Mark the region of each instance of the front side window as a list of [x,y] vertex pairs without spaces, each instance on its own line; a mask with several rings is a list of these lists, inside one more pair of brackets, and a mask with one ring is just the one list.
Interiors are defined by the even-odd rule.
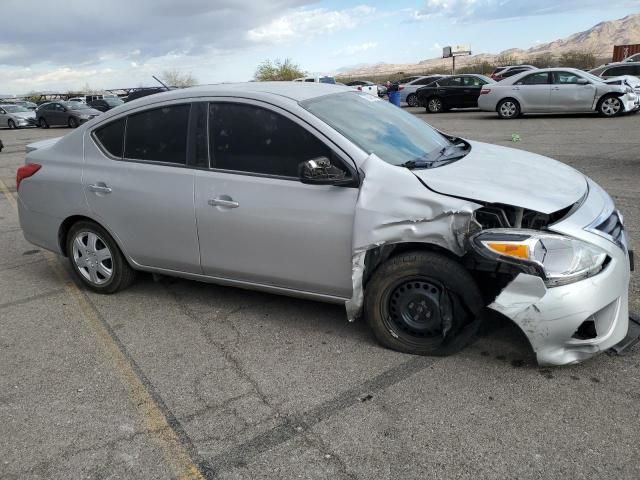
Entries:
[[209,110],[209,135],[211,162],[211,168],[298,178],[299,163],[322,156],[331,158],[331,149],[304,128],[285,117],[273,111],[247,104],[223,103],[211,103]]
[[549,84],[549,72],[543,72],[541,73],[537,73],[526,76],[516,83],[519,85],[545,85]]
[[557,72],[553,72],[553,84],[577,84],[580,77],[570,72],[559,71]]
[[391,104],[366,94],[353,91],[322,96],[300,103],[303,107],[367,153],[376,155],[391,165],[401,165],[411,161],[436,158],[443,149],[452,145],[445,137],[430,127],[427,123]]
[[126,128],[124,157],[128,159],[163,162],[186,165],[187,135],[190,105],[186,105],[175,105],[158,108],[130,115],[127,120]]
[[125,127],[125,119],[123,118],[107,124],[107,125],[96,130],[94,134],[100,145],[111,155],[118,158],[122,158],[123,154],[123,147]]

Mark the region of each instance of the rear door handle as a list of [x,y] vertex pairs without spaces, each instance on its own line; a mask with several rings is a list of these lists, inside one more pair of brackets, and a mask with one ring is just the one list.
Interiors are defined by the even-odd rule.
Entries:
[[112,189],[104,184],[104,183],[99,182],[101,183],[93,184],[88,186],[89,191],[97,193],[100,193],[107,194],[112,192]]
[[520,88],[518,87],[513,87],[512,90],[520,90]]
[[237,208],[239,207],[239,203],[230,199],[216,198],[214,199],[209,199],[208,201],[208,205],[213,206],[219,206],[229,208]]
[[553,90],[560,90],[560,88],[558,87],[552,87]]

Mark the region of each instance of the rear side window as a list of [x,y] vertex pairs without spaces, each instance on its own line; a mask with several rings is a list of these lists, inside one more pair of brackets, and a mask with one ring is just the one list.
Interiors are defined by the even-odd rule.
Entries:
[[331,150],[323,143],[305,129],[282,115],[266,109],[244,104],[222,103],[210,103],[209,136],[212,168],[298,178],[298,169],[301,162],[323,156],[331,158]]
[[548,72],[544,72],[540,73],[537,73],[526,76],[516,83],[519,85],[544,85],[549,84],[549,76]]
[[122,158],[123,154],[123,146],[125,126],[125,119],[121,119],[110,123],[96,130],[94,134],[102,148],[111,155],[118,158]]
[[128,116],[126,128],[125,149],[124,156],[128,159],[144,160],[171,163],[185,165],[187,154],[187,136],[190,105],[176,105],[153,109]]

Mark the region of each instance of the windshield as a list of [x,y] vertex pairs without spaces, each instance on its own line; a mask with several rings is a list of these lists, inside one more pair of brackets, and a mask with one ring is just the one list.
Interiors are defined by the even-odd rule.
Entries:
[[581,75],[590,80],[593,81],[600,83],[604,83],[604,81],[603,79],[592,74],[588,72],[582,72],[581,70],[580,75]]
[[17,105],[6,105],[2,107],[6,112],[10,113],[25,112],[29,112],[29,110],[21,106]]
[[90,107],[85,104],[77,102],[73,101],[75,102],[67,102],[63,105],[69,109],[72,110],[76,110],[89,109]]
[[412,161],[434,159],[442,149],[451,145],[448,140],[423,121],[393,105],[368,94],[354,91],[318,97],[301,103],[305,109],[329,125],[369,154],[374,154],[391,165],[402,165]]
[[320,77],[319,79],[319,83],[334,84],[336,84],[336,82],[335,78],[327,76],[323,77]]

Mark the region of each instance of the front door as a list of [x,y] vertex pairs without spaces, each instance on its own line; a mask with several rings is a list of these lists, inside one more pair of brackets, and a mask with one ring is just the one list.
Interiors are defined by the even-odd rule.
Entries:
[[550,106],[555,111],[578,112],[585,111],[592,111],[596,93],[596,88],[592,83],[580,84],[578,82],[581,77],[571,72],[557,71],[553,73],[553,83],[551,89],[551,97]]
[[85,136],[85,161],[83,173],[83,185],[87,202],[96,220],[104,226],[119,240],[127,255],[140,265],[187,273],[201,273],[194,206],[194,169],[186,168],[187,148],[187,127],[189,123],[190,104],[160,107],[129,115],[126,121],[126,138],[123,146],[125,119],[115,120]]
[[353,220],[358,188],[303,184],[298,179],[298,166],[303,161],[324,156],[351,175],[355,174],[346,165],[349,160],[339,158],[326,140],[321,140],[305,124],[275,107],[238,102],[211,103],[209,109],[209,134],[211,170],[196,170],[195,200],[202,264],[204,274],[230,279],[346,298],[351,296],[352,285],[351,274]]

